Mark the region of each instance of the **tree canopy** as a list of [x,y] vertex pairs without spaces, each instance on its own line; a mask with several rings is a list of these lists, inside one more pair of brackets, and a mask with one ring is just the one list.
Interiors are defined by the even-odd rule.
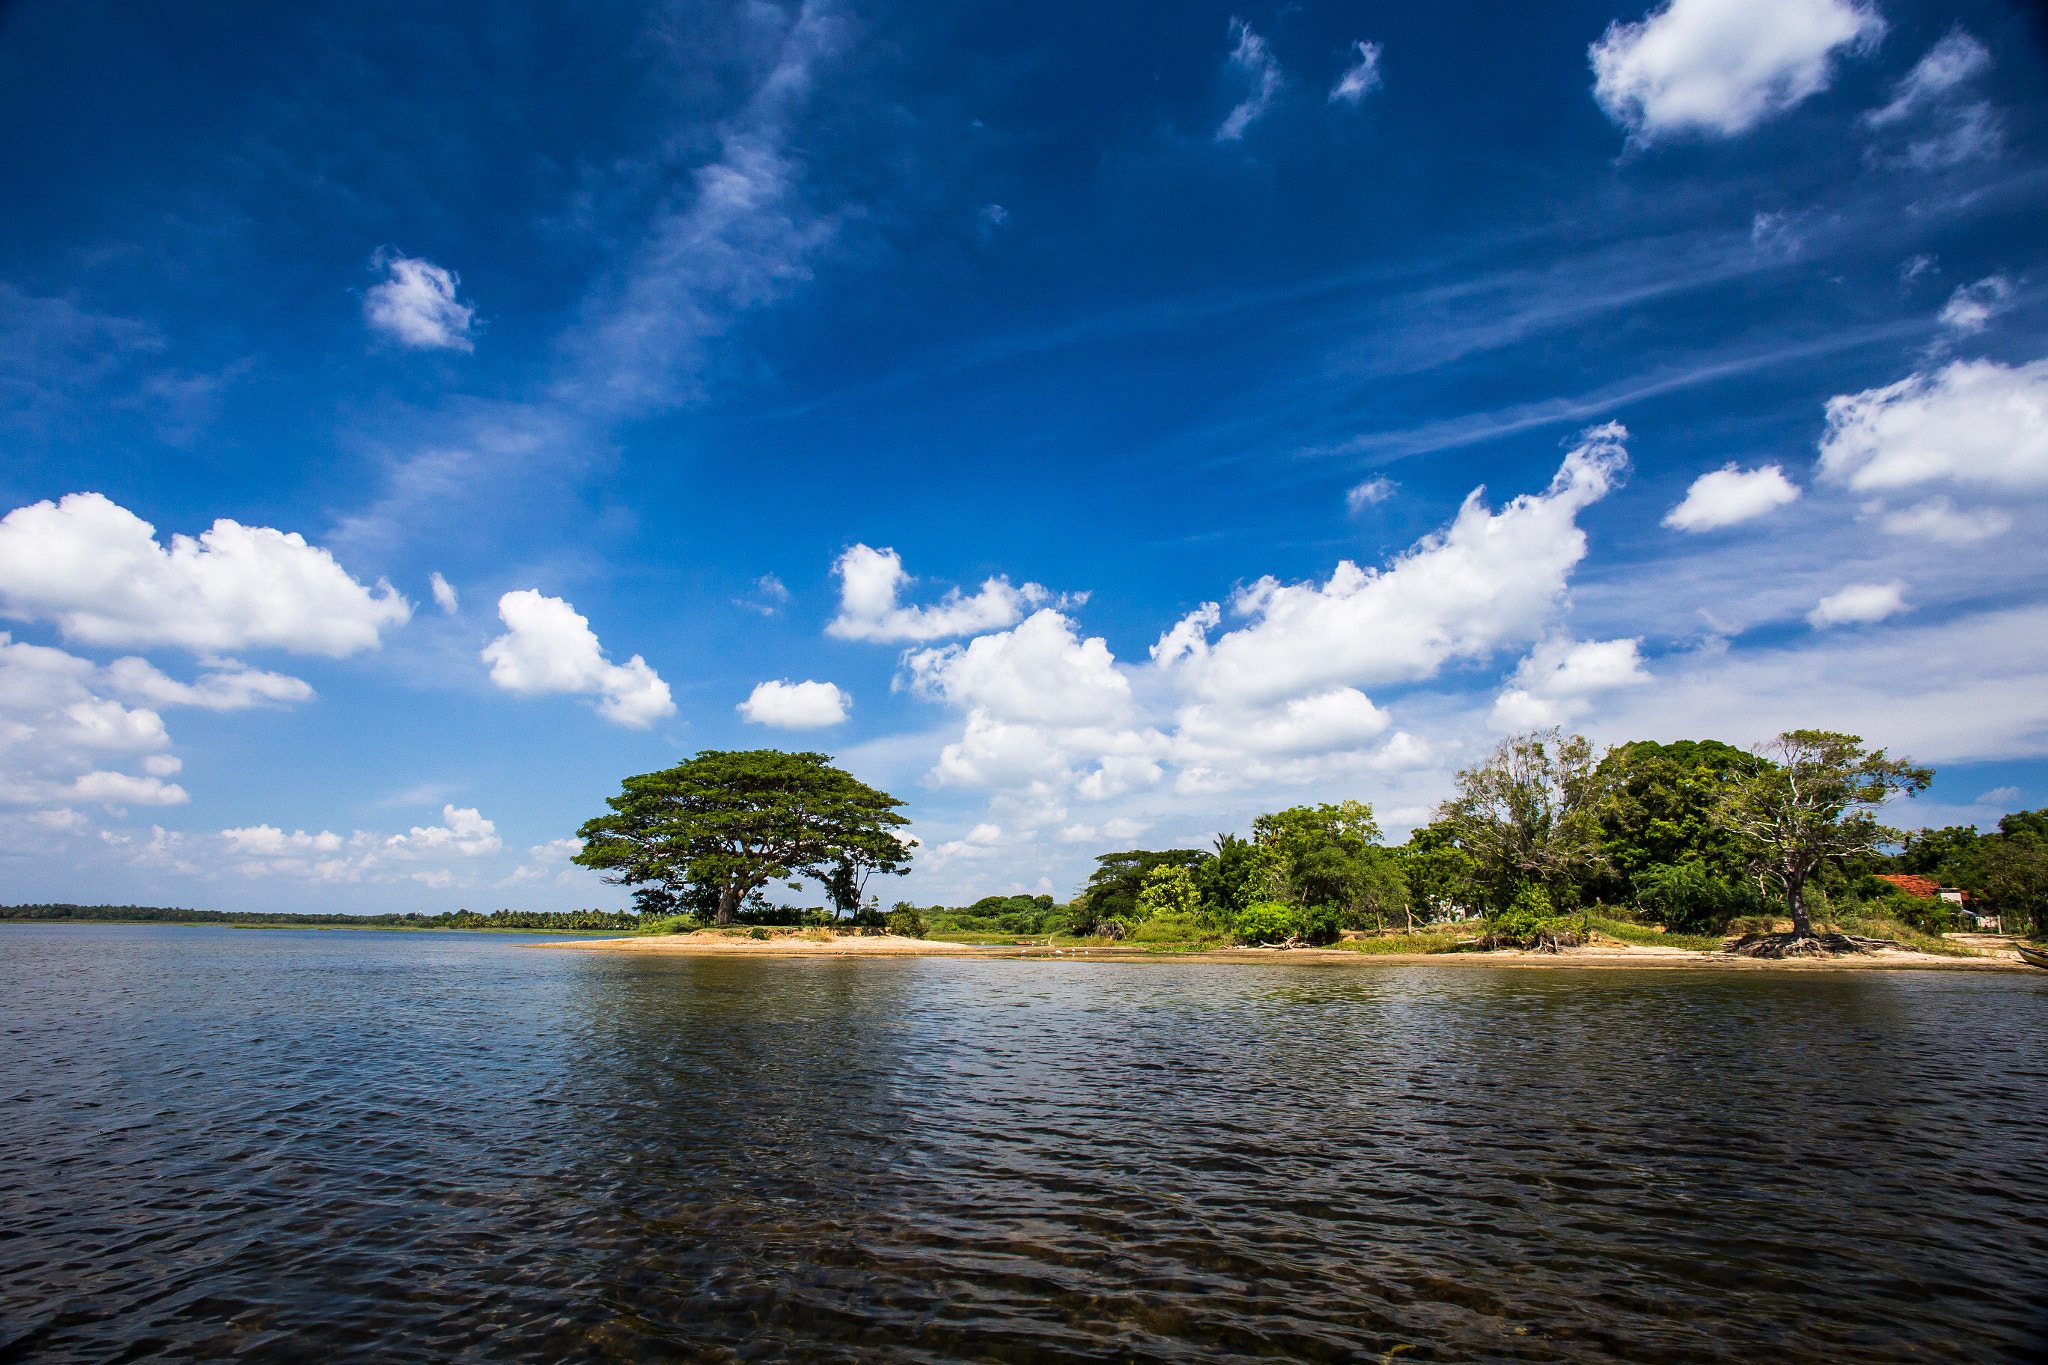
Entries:
[[705,751],[677,767],[624,779],[621,794],[606,801],[612,813],[587,821],[578,832],[586,845],[573,861],[605,872],[608,882],[646,888],[656,899],[715,908],[716,923],[728,924],[747,895],[770,882],[812,877],[836,890],[835,900],[874,872],[906,874],[915,843],[895,833],[910,822],[895,812],[905,803],[858,781],[822,754],[755,751]]
[[1757,755],[1766,760],[1727,786],[1717,807],[1718,822],[1745,842],[1755,872],[1779,886],[1793,917],[1795,939],[1813,937],[1804,893],[1807,884],[1826,863],[1902,840],[1902,834],[1879,823],[1874,812],[1897,793],[1916,794],[1932,783],[1933,770],[1888,757],[1884,750],[1866,751],[1859,736],[1814,730],[1793,730],[1757,747]]

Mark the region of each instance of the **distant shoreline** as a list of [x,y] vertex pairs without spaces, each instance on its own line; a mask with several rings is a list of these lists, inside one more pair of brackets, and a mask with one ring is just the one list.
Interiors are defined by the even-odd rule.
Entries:
[[594,935],[628,937],[637,932],[632,930],[548,929],[510,927],[377,924],[311,924],[287,922],[202,921],[148,919],[115,919],[94,917],[70,919],[43,918],[0,919],[0,928],[11,926],[77,926],[173,927],[203,929],[325,931],[364,932],[498,934],[524,934],[587,939]]

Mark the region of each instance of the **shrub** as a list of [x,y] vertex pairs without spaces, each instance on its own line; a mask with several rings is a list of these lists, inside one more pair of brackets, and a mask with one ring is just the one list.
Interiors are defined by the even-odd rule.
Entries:
[[1755,909],[1755,893],[1745,884],[1733,884],[1710,873],[1701,862],[1692,861],[1671,865],[1654,865],[1643,869],[1634,878],[1638,904],[1645,913],[1668,928],[1685,933],[1701,934],[1719,931],[1738,915]]
[[1272,943],[1281,942],[1296,936],[1296,912],[1294,907],[1275,901],[1262,901],[1246,906],[1235,918],[1232,928],[1236,937],[1247,943]]
[[904,903],[898,903],[887,916],[886,927],[890,934],[921,939],[925,937],[927,931],[923,916],[917,907]]

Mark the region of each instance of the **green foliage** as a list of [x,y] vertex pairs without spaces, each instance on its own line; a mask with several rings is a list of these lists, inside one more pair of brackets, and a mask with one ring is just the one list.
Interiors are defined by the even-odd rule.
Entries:
[[1201,907],[1200,896],[1193,877],[1186,865],[1162,864],[1147,873],[1136,901],[1134,921],[1143,922],[1162,917],[1191,921],[1199,914]]
[[1454,835],[1443,826],[1434,824],[1414,830],[1407,845],[1393,852],[1399,859],[1414,910],[1425,922],[1459,918],[1481,903],[1482,895],[1476,881],[1478,862],[1456,845]]
[[1642,890],[1638,878],[1647,869],[1702,862],[1709,877],[1728,884],[1744,881],[1745,854],[1736,838],[1718,825],[1715,814],[1723,790],[1732,779],[1757,767],[1756,757],[1720,741],[1680,741],[1670,744],[1640,741],[1617,746],[1602,759],[1595,773],[1600,851],[1607,867],[1593,875],[1588,890],[1601,899],[1625,903]]
[[1506,909],[1527,885],[1541,886],[1554,898],[1577,899],[1577,883],[1606,868],[1596,811],[1599,790],[1588,741],[1554,729],[1515,736],[1503,741],[1484,762],[1457,774],[1458,795],[1438,806],[1436,828],[1472,860],[1470,878],[1482,904],[1496,910]]
[[1584,920],[1587,927],[1630,944],[1676,948],[1697,951],[1711,951],[1720,949],[1727,939],[1724,931],[1709,933],[1660,932],[1647,926],[1590,913]]
[[1763,761],[1725,786],[1716,809],[1717,822],[1742,840],[1754,870],[1775,882],[1785,895],[1798,935],[1812,932],[1806,898],[1808,883],[1825,864],[1902,840],[1903,835],[1878,823],[1873,813],[1896,793],[1917,794],[1932,782],[1933,770],[1888,757],[1884,750],[1865,751],[1859,736],[1812,730],[1786,731],[1759,750]]
[[921,912],[916,906],[900,901],[892,909],[886,920],[887,931],[891,934],[920,939],[926,937],[927,927]]
[[1159,867],[1181,867],[1193,871],[1211,856],[1194,849],[1135,850],[1098,856],[1096,869],[1075,901],[1091,931],[1099,923],[1112,920],[1125,925],[1136,923],[1139,917],[1138,900],[1148,874]]
[[1714,934],[1725,928],[1737,915],[1757,913],[1761,909],[1753,888],[1744,880],[1731,881],[1708,870],[1706,861],[1693,859],[1674,864],[1653,865],[1636,870],[1633,878],[1639,909],[1667,928],[1690,934]]
[[1226,924],[1249,903],[1262,898],[1265,893],[1270,857],[1251,841],[1234,834],[1221,834],[1215,841],[1215,853],[1194,866],[1193,872],[1206,914],[1220,923]]
[[1294,937],[1296,930],[1296,908],[1283,902],[1261,901],[1248,905],[1238,913],[1232,925],[1233,934],[1242,942],[1254,944],[1279,943]]
[[1953,880],[1955,869],[1965,863],[1981,839],[1975,826],[1952,826],[1939,829],[1922,829],[1906,834],[1900,853],[1893,860],[1893,871],[1935,877],[1941,880]]
[[1998,912],[2008,931],[2041,933],[2048,930],[2048,838],[2038,831],[2048,826],[2048,810],[2005,816],[2000,822],[2000,834],[1980,839],[1954,869],[1955,881],[1971,893],[1973,899]]
[[572,861],[605,871],[613,884],[652,885],[680,899],[716,894],[715,921],[728,925],[749,895],[768,883],[805,877],[862,881],[871,872],[906,873],[915,841],[900,841],[893,831],[909,822],[895,811],[903,802],[857,781],[821,754],[757,751],[705,751],[678,767],[624,779],[622,795],[607,800],[613,813],[586,822],[579,832],[586,844]]
[[1558,928],[1561,924],[1548,894],[1541,887],[1526,883],[1517,892],[1508,905],[1489,916],[1487,922],[1489,932],[1495,937],[1523,941],[1534,939],[1540,934]]

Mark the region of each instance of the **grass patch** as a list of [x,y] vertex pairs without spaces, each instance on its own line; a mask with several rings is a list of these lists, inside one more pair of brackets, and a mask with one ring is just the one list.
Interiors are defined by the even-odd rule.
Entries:
[[1456,949],[1461,934],[1454,931],[1439,933],[1404,933],[1343,940],[1332,946],[1346,950],[1370,954],[1419,954],[1447,952]]
[[1665,932],[1640,924],[1592,915],[1589,922],[1595,930],[1628,944],[1679,948],[1696,951],[1718,951],[1724,946],[1726,935],[1703,935]]
[[1896,941],[1901,947],[1915,951],[1952,957],[1973,958],[1986,956],[1977,950],[1919,930],[1887,916],[1877,915],[1844,915],[1831,918],[1830,926],[1848,934]]

